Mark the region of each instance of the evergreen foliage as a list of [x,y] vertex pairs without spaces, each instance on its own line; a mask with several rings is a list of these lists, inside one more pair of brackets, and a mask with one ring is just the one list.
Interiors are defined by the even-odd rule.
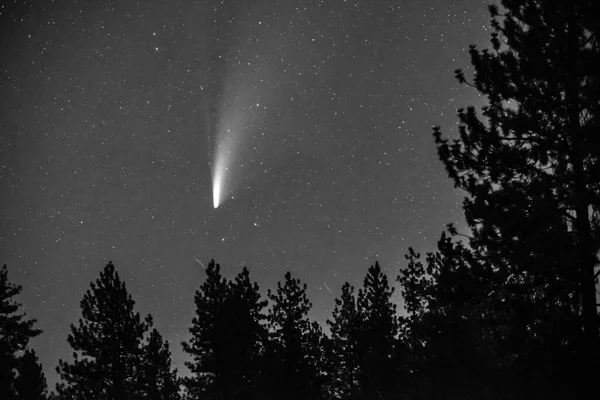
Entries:
[[280,396],[285,396],[290,399],[298,399],[313,398],[317,395],[311,392],[310,383],[318,377],[318,372],[310,362],[309,358],[308,341],[311,325],[307,315],[312,305],[306,294],[307,285],[301,283],[299,279],[292,277],[291,272],[286,272],[283,283],[277,282],[277,291],[274,293],[269,290],[267,295],[272,304],[269,310],[267,318],[271,334],[271,339],[274,343],[278,361],[270,367],[277,378],[273,385],[273,390]]
[[175,400],[179,399],[179,379],[177,376],[177,369],[173,370],[171,366],[171,354],[168,342],[164,340],[161,335],[156,329],[153,328],[143,347],[141,364],[139,366],[138,382],[140,386],[142,398],[150,400]]
[[67,340],[73,350],[73,361],[60,360],[57,369],[62,381],[56,387],[59,397],[65,399],[134,399],[143,398],[139,372],[143,363],[143,338],[152,322],[149,315],[144,321],[134,309],[135,303],[119,276],[113,264],[109,262],[101,272],[95,283],[91,283],[81,302],[82,317],[77,326],[71,325],[71,331]]
[[220,265],[211,260],[205,269],[207,277],[196,293],[194,299],[196,307],[196,315],[192,320],[190,331],[191,337],[189,341],[182,343],[184,351],[192,357],[192,361],[185,364],[193,375],[184,381],[189,397],[196,398],[218,399],[223,386],[220,381],[222,358],[220,353],[223,349],[218,333],[217,324],[228,290],[228,286],[220,271]]
[[186,388],[189,396],[193,398],[224,399],[248,399],[257,398],[260,391],[262,358],[266,347],[267,333],[261,322],[266,318],[262,311],[267,302],[261,299],[258,285],[251,282],[248,269],[244,268],[231,283],[221,276],[220,265],[211,260],[206,269],[207,278],[195,295],[196,313],[190,329],[192,336],[189,342],[183,342],[184,350],[193,357],[193,361],[186,364],[192,373],[192,378],[186,379]]
[[419,255],[410,249],[407,258],[409,262],[408,267],[400,272],[399,279],[406,308],[409,313],[403,324],[402,339],[408,350],[411,382],[410,392],[429,398],[495,398],[492,393],[501,394],[506,377],[502,377],[500,368],[502,361],[494,351],[498,336],[506,326],[495,319],[491,302],[498,287],[494,286],[494,273],[487,265],[478,263],[471,252],[460,243],[454,243],[444,233],[438,243],[438,252],[428,254],[424,265]]
[[47,383],[43,371],[42,366],[39,362],[35,351],[28,349],[19,360],[18,373],[14,386],[17,396],[16,398],[20,400],[45,400],[47,397]]
[[489,7],[493,18],[492,48],[481,50],[471,45],[470,54],[475,73],[473,82],[469,82],[461,70],[455,71],[459,82],[472,85],[489,101],[479,116],[474,107],[459,110],[459,138],[452,141],[442,137],[439,127],[433,130],[440,157],[456,186],[466,191],[464,206],[466,220],[472,232],[469,244],[478,260],[494,273],[486,290],[497,324],[490,326],[499,333],[497,358],[509,364],[504,368],[513,372],[510,381],[519,386],[521,393],[513,396],[569,396],[577,385],[592,383],[598,371],[599,337],[596,292],[600,226],[598,222],[600,215],[600,142],[598,138],[600,93],[598,89],[600,69],[599,25],[595,16],[600,10],[598,2],[582,0],[555,2],[536,0],[502,0],[502,7]]
[[359,289],[357,297],[357,310],[360,317],[358,346],[359,362],[358,380],[362,398],[369,399],[380,399],[387,398],[393,391],[398,378],[396,369],[393,364],[395,345],[395,338],[398,333],[398,319],[396,313],[396,306],[391,300],[395,289],[389,285],[387,278],[376,261],[375,265],[370,266],[364,279],[363,288]]
[[20,364],[19,352],[25,351],[31,338],[38,336],[42,331],[34,328],[35,319],[27,320],[24,314],[20,313],[21,304],[14,300],[15,296],[19,295],[22,290],[22,286],[11,283],[8,279],[8,269],[6,265],[3,265],[0,275],[0,398],[5,399],[12,399],[16,395],[14,386],[17,375],[17,370]]
[[359,369],[359,355],[358,351],[359,337],[360,317],[358,313],[354,291],[354,287],[347,282],[341,288],[342,292],[340,298],[335,299],[335,305],[332,314],[332,319],[327,321],[330,328],[332,345],[331,354],[331,361],[334,366],[331,379],[335,398],[351,398],[359,393],[358,373]]

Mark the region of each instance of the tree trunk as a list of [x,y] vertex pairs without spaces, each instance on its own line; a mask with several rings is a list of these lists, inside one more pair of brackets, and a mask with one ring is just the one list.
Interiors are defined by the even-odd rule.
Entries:
[[585,347],[584,352],[588,369],[587,379],[593,379],[599,346],[599,336],[596,303],[596,294],[594,270],[595,264],[595,254],[592,241],[591,228],[588,209],[588,190],[583,163],[584,145],[581,135],[583,134],[580,124],[579,111],[579,87],[580,83],[578,67],[579,45],[577,21],[577,11],[574,4],[570,9],[570,16],[568,24],[568,33],[566,97],[569,116],[569,134],[572,139],[571,154],[571,161],[573,169],[573,201],[576,214],[575,224],[577,235],[578,256],[577,263],[579,267],[579,289],[581,294]]

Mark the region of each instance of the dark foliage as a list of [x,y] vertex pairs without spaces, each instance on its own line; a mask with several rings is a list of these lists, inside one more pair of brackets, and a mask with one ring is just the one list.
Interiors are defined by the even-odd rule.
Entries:
[[206,269],[207,278],[195,295],[196,313],[190,329],[192,336],[189,342],[183,342],[184,349],[194,360],[187,365],[193,375],[185,381],[188,396],[192,398],[221,399],[250,399],[257,398],[260,392],[262,358],[266,350],[267,334],[261,323],[265,318],[262,312],[267,303],[261,297],[258,285],[250,281],[248,268],[244,268],[232,282],[228,282],[221,276],[219,264],[211,260]]
[[[132,399],[153,398],[170,399],[174,398],[170,372],[168,350],[155,330],[150,336],[148,343],[144,344],[144,336],[153,323],[150,315],[143,320],[134,309],[135,303],[111,262],[104,268],[96,282],[91,284],[81,302],[82,317],[77,326],[71,325],[71,332],[68,336],[68,342],[74,351],[72,362],[60,360],[57,369],[62,381],[57,384],[57,396],[62,399]],[[148,382],[152,373],[157,380],[153,382]]]
[[360,320],[358,324],[358,359],[359,363],[358,376],[361,398],[368,399],[381,399],[388,398],[393,393],[399,378],[397,369],[393,362],[396,342],[395,338],[398,333],[398,323],[395,304],[390,301],[395,290],[389,286],[387,277],[382,271],[377,261],[374,266],[370,266],[364,279],[363,288],[359,290],[357,298],[357,309]]
[[18,400],[43,400],[47,398],[47,385],[44,373],[43,374],[42,366],[39,362],[36,353],[32,350],[26,350],[22,357],[19,359],[18,374],[14,386]]
[[183,350],[192,356],[192,361],[186,364],[193,376],[186,379],[185,384],[188,394],[193,398],[203,397],[208,399],[219,398],[220,385],[219,380],[221,357],[220,351],[223,347],[218,336],[217,321],[221,313],[224,301],[228,292],[228,286],[226,280],[221,276],[220,265],[211,260],[206,269],[207,278],[195,295],[196,315],[193,319],[190,329],[191,337],[189,342],[182,342]]
[[410,371],[410,398],[496,398],[495,394],[501,393],[506,377],[501,375],[502,359],[494,352],[497,336],[505,326],[499,323],[491,313],[494,296],[498,288],[495,284],[493,271],[484,264],[478,263],[471,252],[459,243],[454,243],[443,234],[438,244],[438,251],[427,255],[424,265],[419,255],[411,249],[407,257],[410,265],[401,271],[398,280],[402,286],[402,292],[409,315],[404,319],[402,339],[407,348],[408,364]]
[[[597,372],[599,341],[595,272],[600,235],[600,176],[599,103],[600,46],[598,40],[598,20],[590,18],[600,11],[598,2],[579,0],[564,2],[502,0],[502,9],[490,7],[493,19],[492,49],[479,50],[472,45],[470,53],[475,72],[474,80],[471,84],[461,71],[456,72],[459,81],[473,86],[489,100],[480,116],[473,107],[459,110],[459,139],[451,141],[442,137],[438,127],[434,131],[439,155],[455,185],[467,192],[463,210],[473,235],[469,242],[479,266],[470,270],[494,271],[483,289],[490,308],[486,310],[496,319],[485,323],[497,334],[496,359],[503,362],[508,382],[520,389],[511,396],[527,398],[532,396],[569,397],[576,386],[594,381]],[[435,281],[435,297],[443,295]]]
[[177,376],[177,370],[173,370],[171,366],[171,355],[168,342],[164,340],[157,330],[153,329],[143,347],[141,360],[138,366],[138,381],[142,398],[150,400],[175,400],[179,399],[179,379]]
[[41,331],[33,327],[37,320],[26,320],[24,314],[19,313],[21,305],[13,299],[21,292],[22,287],[9,282],[8,277],[8,270],[5,264],[0,272],[0,398],[5,399],[12,399],[16,395],[14,386],[18,368],[21,361],[18,353],[22,351],[26,350],[30,339],[39,335]]
[[351,398],[359,394],[359,384],[358,380],[359,366],[359,353],[358,351],[361,321],[358,312],[353,287],[347,281],[342,287],[342,292],[340,298],[335,299],[335,306],[332,315],[332,319],[327,321],[330,328],[332,348],[331,351],[331,361],[333,365],[331,380],[332,381],[333,395],[337,398]]
[[275,380],[272,385],[271,396],[276,397],[284,396],[289,399],[295,399],[318,398],[318,386],[316,382],[319,378],[319,366],[314,364],[314,359],[310,360],[309,355],[311,351],[309,345],[319,344],[313,340],[310,344],[311,324],[307,315],[312,305],[306,295],[306,285],[301,283],[299,279],[293,278],[289,271],[285,275],[283,284],[278,281],[276,293],[268,291],[268,297],[272,304],[267,317],[274,349],[276,357],[271,358],[274,362],[268,367]]

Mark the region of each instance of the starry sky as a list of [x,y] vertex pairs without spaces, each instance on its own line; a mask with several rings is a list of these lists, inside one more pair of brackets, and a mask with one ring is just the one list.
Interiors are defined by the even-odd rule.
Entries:
[[[421,252],[432,251],[447,222],[462,226],[461,193],[454,189],[437,157],[431,127],[438,124],[450,135],[456,132],[458,107],[483,103],[476,92],[455,82],[453,70],[469,67],[468,44],[487,46],[490,31],[486,0],[143,0],[53,0],[1,2],[0,14],[0,262],[9,266],[9,279],[25,287],[19,299],[44,333],[33,341],[51,385],[56,381],[55,365],[71,353],[66,340],[69,326],[80,317],[79,301],[109,259],[113,261],[142,314],[151,313],[163,336],[172,341],[173,362],[181,371],[186,357],[178,343],[185,339],[194,312],[193,295],[205,277],[201,264],[215,258],[226,277],[233,277],[245,264],[263,290],[274,287],[288,269],[308,285],[313,318],[324,323],[345,280],[359,287],[369,265],[378,260],[393,282],[410,245]],[[213,180],[220,181],[220,206],[213,207]]]

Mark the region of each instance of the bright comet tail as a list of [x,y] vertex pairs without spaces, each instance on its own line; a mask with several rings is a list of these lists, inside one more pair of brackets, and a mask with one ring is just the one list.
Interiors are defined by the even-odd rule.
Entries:
[[213,205],[215,209],[218,208],[220,199],[221,184],[220,180],[216,180],[213,184]]
[[227,194],[228,186],[227,184],[231,178],[228,174],[231,160],[232,159],[231,155],[234,150],[234,141],[232,137],[231,129],[225,128],[220,133],[219,131],[218,143],[215,149],[212,171],[213,206],[216,210],[222,202]]
[[215,160],[213,172],[213,205],[215,209],[219,207],[221,201],[223,190],[223,176],[225,168],[224,164],[224,155],[219,147],[215,155]]

